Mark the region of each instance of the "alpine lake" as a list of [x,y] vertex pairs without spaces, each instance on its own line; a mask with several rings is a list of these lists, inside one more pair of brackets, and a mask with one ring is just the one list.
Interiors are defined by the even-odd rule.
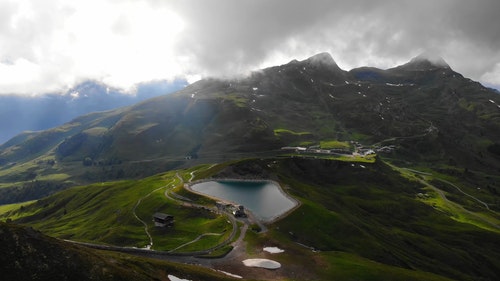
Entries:
[[270,222],[278,218],[298,205],[298,202],[287,195],[282,190],[275,182],[262,180],[263,181],[250,181],[228,180],[222,181],[208,181],[193,184],[190,189],[197,193],[204,195],[237,205],[243,205],[246,209],[250,210],[257,219],[263,222]]

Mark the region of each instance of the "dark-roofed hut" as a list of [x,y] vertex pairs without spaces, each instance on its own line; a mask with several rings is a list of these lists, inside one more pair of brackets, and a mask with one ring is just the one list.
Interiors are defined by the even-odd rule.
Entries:
[[166,214],[157,212],[153,216],[153,220],[155,224],[155,226],[160,227],[172,226],[174,222],[174,217],[171,215]]

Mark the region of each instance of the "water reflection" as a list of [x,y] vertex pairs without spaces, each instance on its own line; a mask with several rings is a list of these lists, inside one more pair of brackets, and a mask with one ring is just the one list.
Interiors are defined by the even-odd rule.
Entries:
[[259,219],[265,221],[270,221],[279,216],[285,213],[296,206],[297,202],[286,196],[282,192],[279,186],[272,182],[268,181],[249,182],[247,181],[208,181],[206,182],[198,183],[191,186],[191,189],[197,192],[226,201],[228,201],[245,206],[248,209]]

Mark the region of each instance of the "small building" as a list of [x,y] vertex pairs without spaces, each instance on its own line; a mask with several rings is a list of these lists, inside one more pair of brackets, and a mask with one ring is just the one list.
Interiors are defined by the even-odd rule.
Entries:
[[172,226],[174,222],[174,216],[162,213],[155,213],[153,216],[153,220],[155,224],[155,226],[159,227],[163,227]]
[[239,205],[233,212],[233,215],[236,217],[246,218],[247,216],[246,212],[245,214],[245,209],[243,205]]
[[225,211],[229,210],[232,206],[232,204],[221,201],[217,201],[216,204],[217,209],[220,211]]

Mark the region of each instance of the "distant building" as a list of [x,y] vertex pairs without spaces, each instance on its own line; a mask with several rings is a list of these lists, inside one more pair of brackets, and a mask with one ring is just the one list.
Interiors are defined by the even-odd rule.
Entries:
[[162,213],[155,213],[153,216],[153,220],[155,224],[155,226],[160,227],[172,226],[174,222],[174,216]]
[[376,152],[374,150],[370,149],[369,149],[365,151],[364,150],[363,155],[367,156],[365,155],[368,155],[376,154]]
[[243,218],[247,217],[247,213],[246,215],[244,207],[243,205],[239,205],[233,212],[233,215],[236,217],[243,217]]
[[283,147],[280,149],[285,150],[292,150],[297,153],[304,152],[308,149],[304,147],[290,147],[286,146],[288,147]]
[[245,209],[243,205],[233,205],[233,204],[221,201],[217,201],[216,204],[217,209],[221,212],[228,212],[233,214],[235,216],[233,217],[242,218],[246,218],[247,216]]

